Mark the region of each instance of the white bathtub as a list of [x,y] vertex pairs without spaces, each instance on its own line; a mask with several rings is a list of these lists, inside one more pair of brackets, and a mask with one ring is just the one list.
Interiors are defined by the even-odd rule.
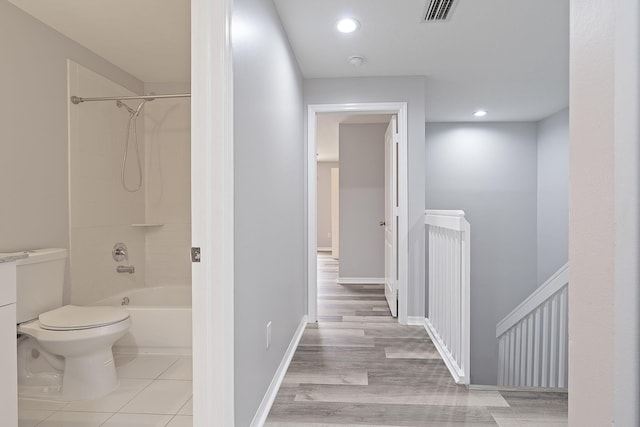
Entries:
[[[114,353],[192,354],[192,331],[191,286],[166,286],[162,287],[136,288],[99,301],[93,305],[107,305],[120,306],[128,310],[133,321],[129,332],[114,344]],[[128,304],[123,304],[126,298],[128,298]]]

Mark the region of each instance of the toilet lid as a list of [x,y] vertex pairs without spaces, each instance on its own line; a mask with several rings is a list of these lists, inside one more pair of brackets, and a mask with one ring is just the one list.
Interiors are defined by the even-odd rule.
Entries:
[[110,325],[125,320],[129,317],[129,313],[122,308],[109,306],[102,306],[82,307],[71,305],[68,305],[40,314],[39,319],[41,327],[48,330],[71,330],[86,329]]

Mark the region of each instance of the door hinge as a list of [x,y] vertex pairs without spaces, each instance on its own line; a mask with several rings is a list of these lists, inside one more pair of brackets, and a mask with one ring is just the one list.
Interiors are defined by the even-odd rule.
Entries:
[[202,261],[201,260],[201,248],[199,247],[192,247],[191,250],[191,260],[193,263]]

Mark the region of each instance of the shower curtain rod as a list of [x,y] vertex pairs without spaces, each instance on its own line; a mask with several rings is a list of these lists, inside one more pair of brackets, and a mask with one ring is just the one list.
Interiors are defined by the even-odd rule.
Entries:
[[153,95],[124,96],[106,97],[100,97],[86,98],[75,96],[71,96],[71,102],[74,104],[79,104],[83,102],[98,101],[130,100],[142,99],[151,101],[155,99],[172,98],[176,98],[191,97],[191,93],[184,93],[180,94],[175,94]]

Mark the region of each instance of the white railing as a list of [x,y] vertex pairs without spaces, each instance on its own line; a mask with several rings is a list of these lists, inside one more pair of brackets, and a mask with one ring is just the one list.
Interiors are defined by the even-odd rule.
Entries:
[[569,277],[568,264],[565,264],[522,303],[497,325],[496,334],[499,346],[498,369],[498,385],[518,387],[567,388],[567,365],[568,335],[567,331],[568,283]]
[[428,315],[425,321],[426,329],[456,382],[462,384],[469,384],[470,372],[470,250],[470,224],[466,221],[464,212],[459,210],[426,210],[425,215],[425,223],[428,227],[428,290],[429,294]]

